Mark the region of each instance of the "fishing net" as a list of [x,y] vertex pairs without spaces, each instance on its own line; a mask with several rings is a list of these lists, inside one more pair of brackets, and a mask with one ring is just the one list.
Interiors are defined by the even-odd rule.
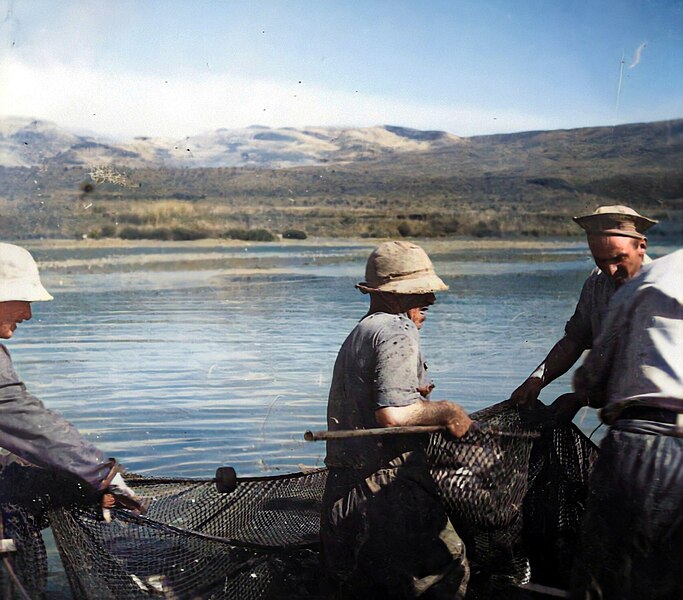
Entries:
[[[20,598],[20,587],[24,588],[32,598],[37,598],[45,587],[47,580],[47,553],[39,531],[47,525],[44,521],[34,513],[16,505],[6,504],[1,507],[2,531],[3,539],[14,540],[16,551],[5,553],[3,557],[4,568],[0,568],[0,597],[4,599]],[[9,574],[19,575],[20,580],[17,585]]]
[[472,414],[482,428],[457,441],[447,435],[438,433],[431,436],[428,451],[432,472],[452,523],[465,543],[473,577],[470,596],[503,598],[502,591],[531,582],[564,589],[569,587],[570,573],[587,494],[590,470],[597,455],[597,447],[573,425],[556,426],[551,414],[541,410],[521,411],[504,402]]
[[[150,507],[144,517],[116,509],[112,523],[105,522],[98,508],[79,503],[47,510],[48,516],[75,599],[129,599],[145,598],[192,599],[321,598],[318,547],[320,508],[327,473],[325,469],[272,477],[238,478],[234,492],[219,494],[213,481],[148,478],[128,475],[127,482]],[[573,426],[556,428],[550,423],[526,422],[518,410],[504,403],[474,414],[482,429],[459,440],[438,433],[431,436],[428,451],[434,476],[453,524],[465,542],[474,575],[471,597],[504,597],[490,592],[533,581],[565,587],[585,498],[588,474],[596,453],[595,446]],[[28,583],[32,572],[40,575],[40,553],[33,553],[37,565],[24,564],[18,575]]]
[[144,517],[118,510],[112,523],[104,522],[99,510],[88,507],[75,507],[51,513],[50,520],[72,588],[77,598],[147,598],[155,593],[170,598],[210,598],[243,599],[275,597],[304,597],[313,595],[316,591],[306,587],[314,578],[303,571],[318,569],[317,548],[321,497],[325,486],[326,470],[267,478],[241,478],[232,494],[219,494],[211,481],[136,478],[128,477],[127,482],[150,508]]

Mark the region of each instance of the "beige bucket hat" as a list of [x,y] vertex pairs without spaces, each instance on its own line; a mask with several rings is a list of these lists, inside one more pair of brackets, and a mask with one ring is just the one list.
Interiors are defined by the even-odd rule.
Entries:
[[657,221],[644,217],[631,208],[623,205],[615,205],[611,206],[602,206],[596,209],[592,214],[576,217],[572,219],[589,234],[624,236],[639,239],[645,238],[644,232],[657,223]]
[[448,290],[448,286],[436,275],[433,265],[426,252],[418,245],[405,241],[389,241],[381,244],[370,255],[367,262],[364,282],[357,283],[356,287],[364,293],[378,291],[402,294],[424,294]]
[[27,250],[19,246],[0,242],[0,302],[11,301],[26,301],[31,302],[52,300],[53,296],[48,293],[41,283],[36,262]]

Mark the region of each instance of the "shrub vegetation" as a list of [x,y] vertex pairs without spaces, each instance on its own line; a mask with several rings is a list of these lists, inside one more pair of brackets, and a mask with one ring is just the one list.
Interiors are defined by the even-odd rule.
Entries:
[[307,235],[305,231],[296,229],[287,229],[283,231],[282,236],[285,239],[293,239],[302,240],[307,239]]
[[255,229],[246,229],[232,228],[226,231],[225,231],[222,237],[232,239],[247,241],[255,241],[268,242],[275,241],[276,237],[268,230],[259,228]]

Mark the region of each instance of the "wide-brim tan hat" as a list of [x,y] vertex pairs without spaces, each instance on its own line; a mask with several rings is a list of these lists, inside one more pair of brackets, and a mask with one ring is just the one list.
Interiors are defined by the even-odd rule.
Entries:
[[643,239],[645,231],[655,225],[658,221],[645,217],[629,207],[621,205],[614,205],[610,206],[601,206],[589,215],[575,217],[572,219],[589,234],[622,236]]
[[11,301],[23,301],[32,302],[53,300],[53,296],[44,288],[40,280],[38,268],[31,254],[22,247],[6,243],[0,243],[0,302]]
[[373,251],[367,261],[365,277],[365,281],[359,283],[355,286],[364,293],[381,291],[382,292],[402,294],[425,294],[448,290],[448,286],[436,275],[433,265],[426,252],[419,246],[410,242],[402,241],[384,242]]

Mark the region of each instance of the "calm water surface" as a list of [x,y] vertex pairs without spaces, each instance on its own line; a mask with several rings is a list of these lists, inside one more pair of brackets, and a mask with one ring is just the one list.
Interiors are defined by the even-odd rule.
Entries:
[[[372,245],[339,244],[320,247],[270,244],[240,247],[193,247],[177,245],[159,248],[35,249],[45,284],[55,297],[53,302],[34,304],[34,320],[21,326],[9,345],[16,367],[30,390],[51,408],[63,413],[85,436],[132,471],[151,475],[212,477],[218,465],[234,465],[239,475],[275,474],[323,464],[324,444],[303,442],[305,429],[325,429],[326,397],[336,353],[347,334],[366,311],[367,298],[354,289]],[[571,316],[583,281],[593,267],[583,241],[554,243],[539,250],[451,250],[441,245],[433,255],[436,269],[451,289],[439,296],[422,331],[423,350],[436,386],[433,399],[455,399],[470,412],[505,399],[538,363],[563,332],[564,323]],[[541,398],[547,402],[570,389],[570,374],[544,389]],[[587,410],[576,419],[587,433],[598,424],[593,413]],[[653,248],[653,257],[667,252],[665,248]]]
[[[99,248],[40,250],[35,252],[55,302],[34,304],[34,321],[21,326],[10,346],[16,366],[32,392],[75,423],[86,436],[132,471],[149,474],[210,477],[219,465],[232,465],[243,475],[264,474],[322,464],[324,445],[302,442],[304,429],[325,429],[326,396],[337,349],[366,309],[367,299],[352,286],[362,278],[365,258],[372,246],[341,245],[320,247],[265,244],[261,246],[198,248],[179,246],[164,248]],[[451,288],[430,311],[423,333],[424,352],[437,386],[433,397],[457,400],[471,411],[506,398],[562,333],[563,324],[572,311],[582,281],[591,267],[583,245],[570,243],[540,252],[471,250],[434,255],[436,268]],[[567,380],[557,387],[561,392],[569,385]]]

